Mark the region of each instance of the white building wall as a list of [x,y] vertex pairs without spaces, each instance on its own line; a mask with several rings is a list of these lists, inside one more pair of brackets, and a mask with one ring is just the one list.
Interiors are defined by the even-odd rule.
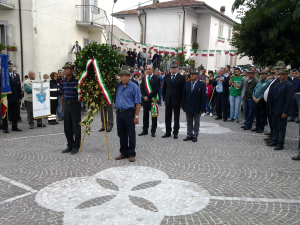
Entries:
[[[131,16],[126,16],[124,21],[124,31],[134,39],[138,42],[140,42],[141,27],[138,19],[137,15],[129,15]],[[144,16],[142,16],[142,20],[144,23]]]

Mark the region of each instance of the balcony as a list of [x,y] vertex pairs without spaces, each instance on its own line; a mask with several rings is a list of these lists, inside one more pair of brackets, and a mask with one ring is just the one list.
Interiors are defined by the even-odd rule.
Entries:
[[0,10],[10,10],[15,9],[15,5],[13,4],[13,0],[0,0]]
[[108,25],[109,24],[106,12],[102,9],[92,5],[76,5],[76,24],[80,26],[83,26],[88,28],[92,28],[99,27],[104,29],[104,25]]

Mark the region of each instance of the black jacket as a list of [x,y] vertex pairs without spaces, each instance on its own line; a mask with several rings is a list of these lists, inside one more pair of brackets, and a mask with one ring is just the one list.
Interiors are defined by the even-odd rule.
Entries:
[[159,90],[160,86],[160,81],[158,77],[154,75],[153,75],[151,79],[150,78],[150,83],[152,90],[152,91],[149,95],[146,89],[145,81],[145,77],[143,77],[141,84],[141,88],[140,86],[142,97],[148,96],[146,97],[150,100],[149,101],[155,96],[156,96]]
[[15,103],[19,103],[19,100],[22,99],[22,94],[21,83],[19,74],[14,73],[14,78],[11,78],[10,76],[10,84],[12,93],[7,95],[7,99],[9,104]]
[[[229,96],[229,91],[230,93],[229,87],[230,87],[229,83],[230,79],[230,76],[226,77],[224,77],[223,88],[223,95],[225,95]],[[218,84],[216,80],[218,78],[220,78],[220,76],[215,77],[212,81],[211,79],[211,85],[215,88],[217,85]],[[216,93],[216,88],[215,91]]]
[[[268,98],[268,100],[270,95],[270,100],[269,105],[271,105],[271,114],[277,117],[281,117],[283,113],[287,115],[288,115],[294,100],[294,91],[295,89],[293,84],[291,84],[288,80],[284,82],[282,87],[278,90],[278,94],[276,96],[274,92],[274,91],[276,87],[281,82],[275,81],[270,88]],[[276,98],[276,104],[272,105],[273,99],[275,96]]]
[[169,104],[173,107],[180,107],[181,102],[182,104],[182,99],[183,91],[186,81],[184,76],[183,76],[179,73],[178,72],[172,85],[171,77],[171,73],[165,75],[164,80],[162,91],[163,101],[165,101],[166,106],[170,105]]
[[53,80],[50,80],[50,97],[58,97],[59,95],[60,85],[58,79],[57,81]]
[[185,87],[183,91],[182,104],[183,111],[189,113],[195,114],[199,114],[201,110],[201,112],[205,112],[207,96],[206,93],[206,86],[203,82],[199,81],[197,81],[193,90],[193,92],[191,92],[191,81],[188,82],[186,82]]

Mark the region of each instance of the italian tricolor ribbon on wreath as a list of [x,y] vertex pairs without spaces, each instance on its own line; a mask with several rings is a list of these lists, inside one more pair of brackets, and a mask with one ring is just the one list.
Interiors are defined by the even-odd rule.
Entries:
[[[158,94],[155,95],[157,96],[154,96],[151,100],[151,117],[157,117],[159,115],[158,104],[157,106],[158,100]],[[152,89],[150,83],[150,76],[148,75],[146,76],[145,77],[145,84],[148,95],[152,92]]]
[[97,60],[93,58],[94,59],[89,59],[86,64],[86,69],[80,76],[78,82],[78,93],[79,103],[81,100],[81,91],[80,87],[86,77],[87,77],[88,73],[88,69],[91,64],[93,64],[94,69],[97,79],[100,90],[101,90],[104,97],[108,106],[112,104],[113,101],[111,96],[106,86],[100,71],[100,69],[98,65]]

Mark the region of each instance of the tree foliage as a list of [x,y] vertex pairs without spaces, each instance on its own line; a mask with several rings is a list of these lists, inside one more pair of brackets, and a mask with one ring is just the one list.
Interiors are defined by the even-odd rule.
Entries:
[[241,23],[234,26],[235,33],[232,45],[236,47],[241,56],[248,56],[253,59],[254,63],[263,66],[275,64],[277,61],[281,60],[293,66],[300,65],[300,56],[299,58],[300,46],[299,40],[300,34],[300,20],[295,18],[299,5],[299,1],[293,0],[235,0],[235,1],[232,7],[232,11],[238,10],[239,16]]

